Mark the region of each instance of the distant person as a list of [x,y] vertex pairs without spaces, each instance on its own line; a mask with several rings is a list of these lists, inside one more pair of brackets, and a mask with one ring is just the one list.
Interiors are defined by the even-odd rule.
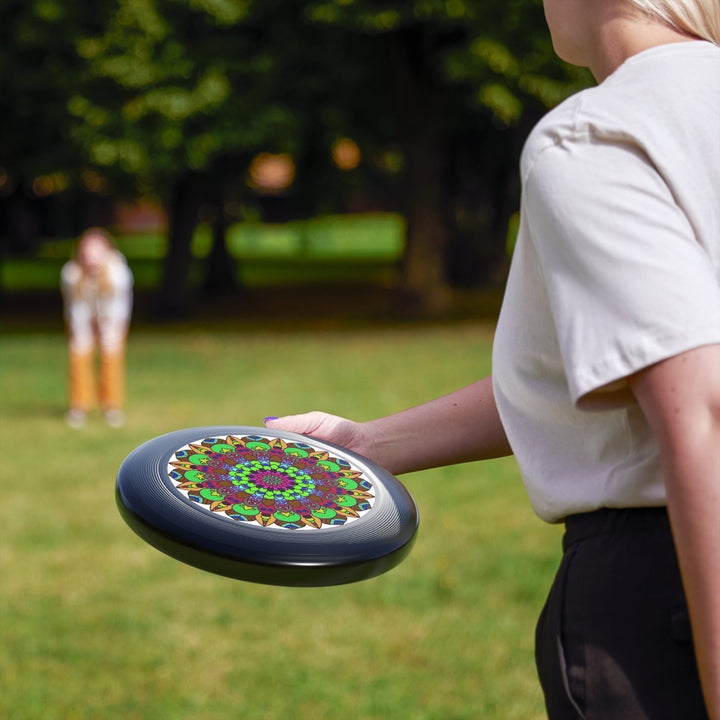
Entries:
[[[112,427],[120,427],[124,422],[125,380],[125,358],[126,340],[131,313],[133,276],[124,257],[117,249],[110,235],[103,229],[93,228],[84,232],[79,240],[76,257],[65,264],[61,272],[61,284],[64,303],[64,313],[69,343],[69,410],[65,418],[71,427],[79,428],[84,425],[88,413],[99,399],[107,423]],[[95,378],[95,354],[99,347],[99,387]]]

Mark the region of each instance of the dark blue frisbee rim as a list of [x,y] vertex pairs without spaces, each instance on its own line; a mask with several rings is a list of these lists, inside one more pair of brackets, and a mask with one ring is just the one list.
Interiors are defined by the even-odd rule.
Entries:
[[[419,521],[416,503],[404,485],[384,469],[367,459],[340,446],[303,435],[257,427],[224,425],[191,428],[170,432],[145,442],[128,455],[119,469],[116,485],[116,501],[121,516],[136,534],[155,548],[184,563],[209,572],[244,581],[287,586],[323,586],[343,584],[375,577],[393,568],[408,555],[416,537]],[[210,514],[177,490],[168,475],[167,468],[171,456],[186,444],[207,438],[258,435],[307,444],[353,462],[372,483],[375,498],[371,509],[350,523],[315,531],[295,531],[240,522],[222,515]]]

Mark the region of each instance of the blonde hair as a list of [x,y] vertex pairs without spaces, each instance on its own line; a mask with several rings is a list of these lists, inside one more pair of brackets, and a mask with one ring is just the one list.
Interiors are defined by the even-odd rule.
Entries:
[[652,17],[656,18],[669,25],[680,32],[720,45],[720,0],[628,0],[629,3]]

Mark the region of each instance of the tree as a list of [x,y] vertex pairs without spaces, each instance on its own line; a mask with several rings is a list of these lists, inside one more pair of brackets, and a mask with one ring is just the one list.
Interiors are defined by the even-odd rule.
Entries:
[[160,191],[170,210],[169,247],[159,299],[165,311],[182,312],[189,299],[187,282],[191,239],[201,205],[210,204],[215,210],[216,241],[209,266],[211,273],[225,267],[222,238],[225,189],[234,182],[240,193],[251,158],[260,151],[281,152],[302,156],[323,112],[324,99],[333,93],[321,69],[338,68],[329,58],[335,39],[326,29],[308,24],[301,1],[271,0],[236,2],[217,0],[118,0],[99,34],[86,37],[77,47],[88,64],[88,77],[84,90],[71,100],[71,110],[78,119],[73,138],[86,149],[91,161],[111,172],[122,171],[147,187]]
[[[379,3],[368,0],[319,0],[308,4],[307,13],[314,21],[384,40],[384,52],[374,53],[381,63],[367,66],[375,81],[372,93],[354,93],[355,102],[372,107],[375,118],[391,107],[391,136],[400,148],[405,161],[404,188],[408,233],[403,282],[409,295],[417,298],[424,312],[442,312],[446,303],[447,277],[446,256],[459,218],[491,216],[490,222],[472,223],[463,232],[492,232],[490,257],[503,247],[508,217],[517,205],[517,184],[513,182],[519,151],[518,133],[512,130],[524,119],[536,117],[541,107],[548,107],[587,83],[587,76],[561,64],[554,56],[544,24],[541,3],[535,0],[509,0],[503,3],[480,3],[463,0],[401,0]],[[488,193],[473,200],[481,212],[471,210],[465,191],[469,178],[482,186],[503,188],[500,193]],[[509,130],[505,135],[507,150],[499,156],[494,150],[504,128]],[[475,172],[467,164],[470,149],[482,151],[474,158]]]
[[90,29],[93,23],[90,10],[77,3],[65,3],[54,0],[27,3],[20,0],[5,0],[0,11],[0,244],[15,252],[30,252],[41,229],[38,196],[55,190],[68,188],[80,171],[80,162],[75,148],[66,141],[71,120],[66,108],[67,97],[77,82],[81,62],[75,51],[74,43],[79,33]]
[[466,0],[211,0],[98,0],[91,8],[80,2],[8,0],[2,10],[0,63],[7,92],[0,98],[0,166],[17,176],[59,173],[67,179],[92,170],[118,193],[157,195],[170,211],[169,245],[160,297],[164,308],[180,312],[189,302],[190,239],[201,212],[212,209],[215,241],[208,265],[207,287],[215,288],[232,279],[223,239],[228,198],[247,199],[245,177],[252,158],[261,151],[290,153],[296,160],[298,180],[287,195],[297,216],[337,210],[342,201],[336,168],[330,164],[328,149],[337,138],[351,137],[361,146],[364,161],[354,174],[355,183],[368,186],[383,177],[388,187],[399,186],[399,199],[384,206],[404,212],[409,230],[403,269],[405,297],[425,313],[443,310],[449,279],[470,283],[481,274],[467,268],[495,264],[502,255],[508,215],[517,207],[516,165],[522,138],[539,112],[586,83],[588,78],[555,60],[544,25],[540,0],[507,0],[503,3],[479,3]]

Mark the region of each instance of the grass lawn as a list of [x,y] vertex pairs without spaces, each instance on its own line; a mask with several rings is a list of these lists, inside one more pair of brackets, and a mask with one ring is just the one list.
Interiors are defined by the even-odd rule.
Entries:
[[64,425],[65,342],[61,334],[16,334],[0,338],[0,436],[2,440],[0,527],[0,717],[16,720],[271,720],[289,718],[320,720],[539,720],[544,717],[532,659],[533,627],[559,557],[559,531],[534,518],[512,459],[447,468],[404,477],[420,507],[421,527],[416,545],[404,563],[386,575],[359,584],[325,589],[289,589],[247,584],[204,573],[168,558],[143,543],[123,524],[114,504],[114,477],[128,451],[153,436],[184,427],[221,424],[260,424],[262,417],[319,408],[363,419],[397,410],[471,381],[488,371],[491,329],[476,323],[442,329],[427,327],[316,333],[134,331],[130,338],[128,423],[120,430],[108,430],[96,416],[79,432]]
[[[237,223],[229,228],[226,237],[228,251],[235,264],[236,277],[245,287],[280,286],[287,283],[348,282],[356,281],[386,282],[396,280],[397,264],[404,251],[405,222],[399,215],[391,213],[328,216],[279,224]],[[43,242],[33,256],[4,258],[0,266],[0,288],[10,292],[57,289],[61,266],[75,253],[76,239],[54,239]],[[136,288],[156,288],[162,276],[162,260],[167,252],[167,237],[163,231],[143,234],[120,235],[115,238],[118,247],[126,257],[134,275]],[[199,225],[195,232],[192,243],[193,264],[191,270],[192,279],[196,283],[203,277],[204,262],[212,244],[211,231],[207,225]]]

